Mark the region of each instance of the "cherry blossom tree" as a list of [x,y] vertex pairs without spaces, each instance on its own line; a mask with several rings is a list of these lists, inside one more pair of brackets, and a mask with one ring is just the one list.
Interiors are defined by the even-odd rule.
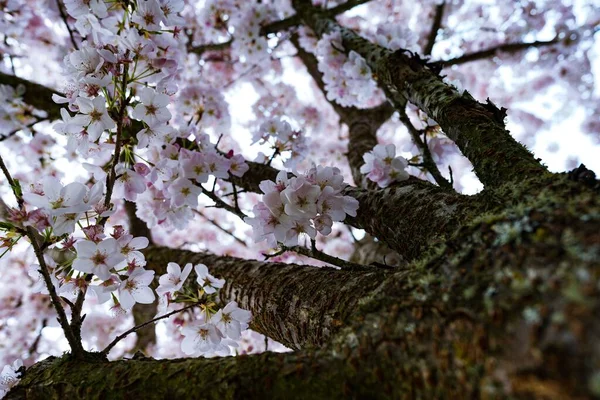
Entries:
[[[0,259],[0,394],[10,398],[268,398],[592,398],[600,396],[600,219],[599,180],[582,162],[597,163],[599,132],[600,7],[591,0],[464,1],[320,0],[217,0],[55,1],[10,0],[1,3],[0,126],[0,223],[2,255]],[[532,150],[549,158],[547,166]]]

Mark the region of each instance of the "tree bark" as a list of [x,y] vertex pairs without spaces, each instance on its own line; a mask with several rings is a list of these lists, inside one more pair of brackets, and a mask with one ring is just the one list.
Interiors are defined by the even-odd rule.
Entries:
[[[6,398],[128,398],[137,395],[153,398],[187,398],[200,396],[208,398],[400,398],[519,398],[572,399],[600,397],[600,349],[596,342],[600,336],[600,202],[597,193],[567,182],[566,177],[556,175],[556,186],[518,206],[485,215],[464,227],[455,238],[437,246],[419,260],[385,277],[381,285],[358,295],[347,324],[318,349],[305,349],[292,354],[265,354],[233,358],[192,360],[74,361],[67,357],[43,362],[28,371],[25,378]],[[321,288],[330,287],[328,297],[336,295],[340,282],[332,277]],[[230,282],[239,282],[241,292],[262,278],[238,280],[233,276]],[[309,273],[297,281],[299,286],[316,284]],[[297,266],[289,266],[287,280],[298,274]],[[236,267],[237,259],[221,266],[221,271]],[[262,275],[262,267],[238,267]],[[273,287],[278,297],[290,299],[290,295]],[[298,319],[283,317],[282,323],[295,325]],[[570,184],[573,190],[568,194],[562,189]],[[166,252],[157,250],[160,256],[169,258]]]
[[[348,271],[325,267],[321,268],[292,264],[264,262],[160,247],[152,247],[144,251],[148,263],[147,268],[155,270],[158,274],[165,274],[167,262],[202,264],[207,265],[211,274],[226,280],[225,287],[219,291],[220,300],[225,304],[230,301],[237,301],[240,307],[251,311],[253,315],[251,328],[280,342],[290,348],[295,349],[324,344],[333,334],[346,324],[349,317],[356,307],[358,301],[376,289],[389,273],[376,267]],[[195,272],[188,279],[195,282]]]

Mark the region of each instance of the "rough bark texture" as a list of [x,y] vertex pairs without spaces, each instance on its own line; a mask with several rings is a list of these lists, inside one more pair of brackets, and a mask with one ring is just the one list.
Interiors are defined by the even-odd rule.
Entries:
[[[592,398],[600,396],[600,347],[597,342],[600,332],[600,202],[597,194],[567,181],[564,176],[555,176],[556,186],[550,185],[545,192],[498,213],[484,214],[467,226],[453,239],[435,247],[428,254],[386,278],[376,291],[357,294],[352,320],[319,350],[304,350],[291,354],[264,354],[257,356],[204,360],[89,362],[71,361],[66,357],[41,363],[28,371],[26,377],[6,398],[129,398],[143,395],[150,398],[193,398],[199,395],[208,398],[436,398],[535,398],[558,399]],[[574,190],[566,196],[563,189],[569,186]],[[325,279],[331,286],[336,284],[333,279]],[[361,275],[361,270],[349,274]]]
[[484,185],[494,187],[510,181],[517,181],[530,176],[548,172],[528,150],[511,137],[504,124],[505,110],[499,109],[489,101],[485,104],[479,103],[467,92],[460,94],[454,87],[443,82],[442,78],[427,66],[426,62],[416,55],[406,51],[400,50],[395,52],[374,44],[356,34],[352,30],[342,27],[313,6],[310,0],[294,0],[293,4],[304,23],[312,28],[318,36],[333,30],[340,30],[344,47],[348,51],[353,50],[362,55],[370,66],[379,83],[385,86],[394,104],[403,104],[408,100],[424,111],[441,126],[447,136],[455,142],[462,152],[472,163],[478,177]]
[[[209,266],[212,275],[226,280],[226,286],[218,292],[223,303],[234,300],[243,308],[250,310],[253,315],[251,328],[260,332],[296,350],[311,345],[322,345],[336,331],[343,326],[354,309],[358,300],[377,288],[386,276],[386,271],[375,268],[368,268],[363,271],[343,271],[325,267],[321,268],[291,264],[263,262],[167,248],[153,247],[145,251],[148,267],[155,270],[159,275],[165,273],[167,263],[171,261],[184,265],[189,262],[195,264],[202,263]],[[190,279],[196,280],[193,274]]]

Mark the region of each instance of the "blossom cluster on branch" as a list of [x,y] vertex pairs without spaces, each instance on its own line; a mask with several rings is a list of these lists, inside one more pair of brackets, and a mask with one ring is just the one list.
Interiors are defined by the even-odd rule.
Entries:
[[246,222],[252,226],[256,241],[266,240],[269,245],[273,247],[280,243],[286,246],[296,246],[300,235],[306,234],[310,239],[315,239],[318,232],[325,236],[331,233],[332,226],[334,221],[343,221],[347,215],[355,216],[358,208],[358,201],[352,197],[343,195],[342,191],[346,186],[338,168],[317,166],[312,168],[305,174],[289,178],[287,172],[283,171],[278,174],[275,182],[267,180],[261,182],[260,188],[264,194],[261,202],[253,208],[254,217],[246,218]]

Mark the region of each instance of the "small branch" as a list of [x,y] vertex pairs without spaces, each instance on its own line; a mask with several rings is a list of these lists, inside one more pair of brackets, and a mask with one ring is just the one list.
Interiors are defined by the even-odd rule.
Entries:
[[195,303],[190,305],[189,305],[180,309],[172,311],[168,313],[143,323],[132,328],[126,331],[115,338],[105,349],[101,351],[101,354],[107,355],[114,346],[120,341],[132,333],[150,324],[169,317],[174,314],[185,311],[197,306],[201,303]]
[[423,51],[426,56],[431,55],[432,50],[435,44],[439,29],[441,28],[444,13],[445,5],[445,0],[442,3],[436,6],[435,12],[432,25],[427,41],[427,43]]
[[415,128],[406,113],[405,108],[398,108],[400,121],[406,126],[412,139],[415,144],[421,151],[423,158],[422,164],[425,168],[433,177],[437,184],[444,189],[453,190],[452,183],[445,179],[439,170],[437,165],[433,159],[431,152],[426,142],[426,136],[424,141],[420,136],[421,132]]
[[556,44],[560,41],[557,37],[548,41],[538,41],[527,43],[511,43],[499,45],[494,47],[476,52],[463,55],[458,57],[443,61],[438,61],[430,64],[436,66],[447,67],[455,65],[458,65],[495,56],[498,52],[513,53],[531,48],[538,48]]
[[22,130],[27,128],[31,128],[35,125],[41,122],[48,120],[48,118],[36,118],[36,120],[26,125],[16,129],[2,136],[0,136],[0,142],[1,142],[9,138],[18,132]]
[[[115,141],[115,149],[111,165],[110,172],[106,178],[106,193],[104,205],[107,209],[110,207],[112,194],[115,182],[116,182],[116,166],[119,161],[121,146],[121,140],[123,128],[123,120],[128,102],[126,96],[128,68],[129,63],[124,63],[124,69],[122,74],[121,97],[120,106],[118,114],[117,129]],[[106,222],[107,218],[103,218],[97,223],[103,226]],[[128,58],[129,50],[125,54],[125,58]]]
[[72,43],[74,48],[78,50],[79,48],[77,42],[76,42],[74,37],[74,33],[68,23],[68,17],[63,8],[63,5],[60,0],[57,0],[57,6],[62,19],[68,31],[70,37],[71,43]]
[[201,188],[203,194],[204,194],[208,197],[215,202],[216,207],[224,209],[236,215],[243,220],[247,217],[241,210],[237,209],[233,206],[232,206],[225,202],[212,192],[203,187],[200,183],[196,185]]
[[81,329],[85,316],[82,317],[82,311],[83,303],[85,299],[86,290],[80,287],[75,303],[71,305],[71,322],[70,324],[75,336],[81,341]]
[[214,226],[221,231],[229,235],[230,236],[237,242],[245,247],[247,247],[247,243],[235,235],[230,231],[221,226],[219,223],[205,215],[205,214],[198,210],[194,209],[192,211],[199,215],[208,222]]
[[42,336],[42,332],[43,330],[47,325],[47,319],[43,319],[41,323],[41,326],[38,334],[28,349],[28,354],[29,356],[33,355],[36,351]]
[[17,192],[16,187],[17,189],[16,183],[13,179],[8,170],[4,162],[2,157],[0,155],[0,168],[5,176],[14,194],[18,204],[19,208],[19,209],[24,210],[24,201],[21,194]]

